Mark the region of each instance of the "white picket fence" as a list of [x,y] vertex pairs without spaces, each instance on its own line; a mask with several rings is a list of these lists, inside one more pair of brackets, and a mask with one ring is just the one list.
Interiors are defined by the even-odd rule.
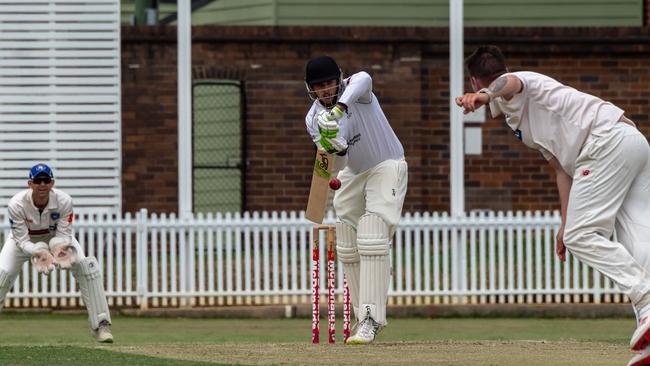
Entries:
[[[201,306],[243,304],[285,304],[308,303],[310,299],[312,225],[298,212],[246,213],[242,215],[197,215],[189,218],[153,214],[143,211],[118,217],[101,214],[82,214],[75,222],[76,234],[87,255],[96,255],[102,267],[107,294],[112,305],[148,307],[175,306]],[[392,251],[393,273],[390,289],[390,302],[396,304],[439,303],[534,303],[627,301],[610,281],[569,255],[566,263],[560,262],[554,254],[554,236],[561,220],[557,212],[495,213],[470,213],[464,217],[450,217],[446,214],[405,214],[394,238]],[[55,271],[48,277],[40,276],[26,264],[6,302],[7,307],[79,306],[75,282],[67,271]],[[338,284],[342,284],[342,271],[338,265]],[[325,274],[321,273],[321,288],[325,288]],[[332,224],[335,218],[330,214],[325,222]],[[8,225],[1,226],[6,237]],[[325,245],[321,245],[322,259]]]

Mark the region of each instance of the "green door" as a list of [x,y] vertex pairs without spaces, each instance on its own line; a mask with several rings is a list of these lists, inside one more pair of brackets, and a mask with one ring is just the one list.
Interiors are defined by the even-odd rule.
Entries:
[[245,161],[242,128],[242,100],[241,86],[238,81],[218,80],[205,80],[193,83],[193,202],[194,212],[239,212],[243,211]]

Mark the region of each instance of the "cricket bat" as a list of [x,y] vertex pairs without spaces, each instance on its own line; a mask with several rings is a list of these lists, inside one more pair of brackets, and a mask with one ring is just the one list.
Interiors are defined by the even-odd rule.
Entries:
[[323,221],[327,207],[329,191],[329,183],[334,163],[334,155],[321,150],[317,150],[314,166],[310,191],[305,217],[312,222],[319,224]]

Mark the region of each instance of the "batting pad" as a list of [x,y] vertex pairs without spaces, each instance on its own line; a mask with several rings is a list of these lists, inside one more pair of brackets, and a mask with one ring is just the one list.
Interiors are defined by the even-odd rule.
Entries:
[[350,294],[350,299],[356,319],[358,319],[359,296],[360,262],[360,257],[357,249],[356,240],[357,233],[355,229],[349,224],[342,222],[336,222],[336,243],[337,255],[343,267],[345,273]]
[[8,292],[11,288],[18,274],[16,273],[13,277],[7,272],[1,269],[0,270],[0,312],[4,305],[5,299]]
[[359,263],[360,259],[356,244],[356,238],[357,234],[354,228],[349,224],[341,222],[336,222],[336,246],[338,258],[342,263],[349,264]]
[[389,227],[382,218],[374,214],[367,214],[362,216],[359,222],[357,234],[357,244],[360,257],[360,319],[364,319],[368,315],[382,325],[386,325],[386,312],[387,294],[391,270],[389,252],[390,248],[389,233]]
[[98,262],[95,257],[87,257],[78,261],[71,269],[73,274],[77,280],[82,298],[88,310],[90,326],[94,330],[98,328],[101,321],[106,321],[110,324],[111,322],[109,310],[104,290],[102,278]]

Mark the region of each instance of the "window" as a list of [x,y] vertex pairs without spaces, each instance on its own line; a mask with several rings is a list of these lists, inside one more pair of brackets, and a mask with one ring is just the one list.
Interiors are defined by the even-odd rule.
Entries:
[[242,128],[243,124],[242,113],[242,90],[239,81],[219,80],[203,80],[194,83],[193,90],[193,202],[194,212],[240,212],[244,210],[244,196],[245,160]]

